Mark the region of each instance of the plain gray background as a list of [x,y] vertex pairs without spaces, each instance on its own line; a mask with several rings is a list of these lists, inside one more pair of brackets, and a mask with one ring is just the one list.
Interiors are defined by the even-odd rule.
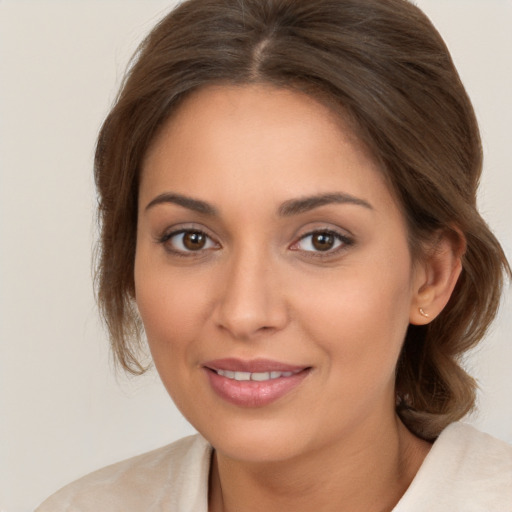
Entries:
[[[142,37],[174,3],[161,0],[54,0],[0,0],[0,416],[0,512],[27,512],[58,487],[98,467],[173,441],[193,431],[172,405],[154,372],[137,379],[114,375],[106,339],[97,317],[91,283],[91,254],[96,231],[94,219],[95,198],[92,181],[92,157],[96,133],[114,97],[129,57]],[[512,216],[509,208],[512,185],[511,117],[512,113],[512,3],[508,0],[423,0],[417,2],[433,20],[447,42],[473,101],[481,126],[486,155],[479,205],[489,223],[512,258]],[[512,443],[511,363],[512,299],[509,287],[499,320],[483,346],[466,362],[481,383],[480,414],[468,419],[480,428]]]

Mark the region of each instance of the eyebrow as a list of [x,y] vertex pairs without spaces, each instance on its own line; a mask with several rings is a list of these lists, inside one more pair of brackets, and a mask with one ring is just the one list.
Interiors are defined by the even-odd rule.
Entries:
[[330,204],[350,204],[364,207],[373,211],[372,205],[368,202],[364,200],[345,193],[328,193],[285,201],[279,208],[279,215],[287,217],[307,212],[313,209]]
[[217,209],[210,204],[204,201],[192,198],[176,193],[163,193],[154,198],[145,208],[146,211],[155,206],[161,204],[169,203],[178,205],[190,210],[206,215],[211,216],[217,215]]
[[[279,216],[286,217],[301,214],[322,206],[330,204],[350,204],[364,207],[373,211],[371,204],[364,200],[345,193],[327,193],[296,199],[286,201],[279,207],[278,212]],[[209,216],[214,216],[218,215],[218,210],[208,202],[192,198],[176,193],[163,193],[154,198],[145,208],[145,211],[157,205],[169,203],[178,205],[190,210]]]

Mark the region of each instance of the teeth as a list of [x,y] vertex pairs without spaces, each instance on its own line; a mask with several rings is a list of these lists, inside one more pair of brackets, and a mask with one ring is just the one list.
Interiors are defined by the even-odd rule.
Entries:
[[271,379],[271,373],[267,372],[262,372],[264,373],[253,373],[251,376],[251,380],[256,381],[266,381]]
[[265,372],[252,373],[248,372],[237,372],[225,370],[215,370],[217,374],[227,378],[239,381],[266,381],[275,379],[283,377],[289,377],[299,372],[300,370],[293,372],[292,371],[284,372],[277,371]]

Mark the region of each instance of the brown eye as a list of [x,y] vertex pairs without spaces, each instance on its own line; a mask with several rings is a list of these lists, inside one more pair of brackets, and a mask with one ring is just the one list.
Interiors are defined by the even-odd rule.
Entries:
[[207,250],[219,248],[218,244],[204,232],[196,230],[180,230],[164,236],[160,240],[170,252],[186,254],[186,253],[199,252]]
[[332,254],[336,253],[338,249],[349,246],[353,244],[353,240],[347,236],[330,230],[318,230],[305,235],[290,248],[293,250],[297,250],[309,253],[325,253]]
[[182,242],[185,248],[191,251],[194,251],[202,249],[205,247],[207,241],[207,237],[204,233],[198,232],[185,232],[183,236]]
[[322,232],[324,233],[316,233],[312,235],[311,243],[314,248],[319,251],[327,251],[333,248],[336,242],[336,239],[334,235],[330,233]]

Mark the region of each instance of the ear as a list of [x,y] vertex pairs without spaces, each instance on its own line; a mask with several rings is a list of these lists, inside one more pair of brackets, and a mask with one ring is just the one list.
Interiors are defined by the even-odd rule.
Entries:
[[458,229],[440,232],[431,243],[429,243],[422,259],[415,263],[413,296],[411,302],[410,323],[416,325],[424,325],[429,323],[443,310],[450,298],[462,269],[462,259],[466,246],[465,237]]

